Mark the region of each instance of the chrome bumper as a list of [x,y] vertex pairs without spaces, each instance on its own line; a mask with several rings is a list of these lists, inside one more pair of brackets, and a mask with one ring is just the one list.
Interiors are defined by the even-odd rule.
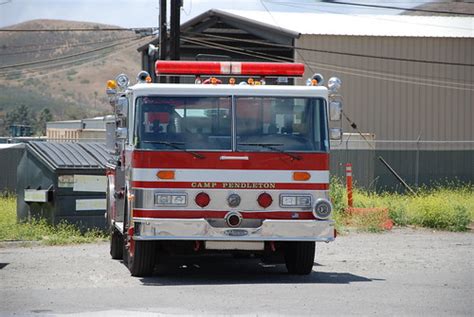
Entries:
[[330,220],[323,221],[309,220],[264,220],[261,226],[257,228],[219,228],[213,227],[204,219],[167,219],[145,218],[134,218],[134,224],[135,230],[133,240],[194,240],[245,241],[308,241],[329,242],[334,240],[334,221]]

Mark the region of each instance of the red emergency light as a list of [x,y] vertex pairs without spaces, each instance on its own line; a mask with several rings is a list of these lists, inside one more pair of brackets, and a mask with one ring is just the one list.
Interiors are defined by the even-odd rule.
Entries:
[[204,75],[227,76],[241,76],[292,77],[302,77],[304,73],[304,64],[298,63],[281,63],[259,62],[213,62],[191,61],[164,61],[160,60],[156,62],[155,67],[156,75]]

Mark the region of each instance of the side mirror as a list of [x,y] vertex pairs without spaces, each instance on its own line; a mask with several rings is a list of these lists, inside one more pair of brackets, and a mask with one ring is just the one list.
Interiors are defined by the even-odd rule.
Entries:
[[340,121],[342,117],[342,102],[340,101],[332,101],[329,103],[329,107],[330,121]]
[[116,138],[120,140],[125,140],[127,137],[127,128],[117,128],[115,134],[116,134]]
[[128,106],[129,106],[128,102],[128,98],[122,96],[117,99],[116,106],[116,111],[119,116],[121,116],[126,117],[128,113]]
[[343,136],[342,129],[340,128],[331,128],[330,131],[330,139],[333,140],[342,140],[342,134]]

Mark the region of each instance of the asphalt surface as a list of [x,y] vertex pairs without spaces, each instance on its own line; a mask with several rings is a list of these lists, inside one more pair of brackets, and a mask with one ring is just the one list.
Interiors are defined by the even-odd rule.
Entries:
[[147,278],[132,278],[122,262],[109,259],[107,243],[56,247],[20,247],[10,244],[0,244],[0,315],[51,315],[134,316],[138,313],[147,316],[182,314],[187,315],[406,315],[474,315],[474,280],[473,233],[452,233],[405,229],[382,234],[348,234],[329,244],[318,244],[314,270],[310,276],[289,276],[283,266],[264,267],[254,260],[239,260],[224,258],[198,259],[164,268],[160,274]]

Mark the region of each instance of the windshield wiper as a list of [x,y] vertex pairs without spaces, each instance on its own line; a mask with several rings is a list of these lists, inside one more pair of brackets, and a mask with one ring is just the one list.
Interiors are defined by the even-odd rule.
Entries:
[[292,158],[296,160],[301,160],[302,158],[301,156],[295,155],[287,152],[276,147],[277,146],[282,146],[285,144],[271,143],[238,143],[238,145],[249,146],[258,146],[262,147],[281,153],[285,154]]
[[206,158],[202,155],[193,151],[190,151],[179,147],[185,144],[184,142],[168,142],[166,141],[146,140],[144,141],[140,141],[144,143],[159,144],[166,145],[173,148],[177,149],[190,154],[197,158],[202,159]]

